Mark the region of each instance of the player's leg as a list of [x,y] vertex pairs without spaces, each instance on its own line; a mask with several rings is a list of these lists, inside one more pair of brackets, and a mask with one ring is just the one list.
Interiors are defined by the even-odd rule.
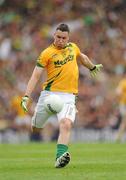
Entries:
[[35,110],[34,114],[32,118],[32,131],[35,136],[40,133],[46,122],[50,115],[48,114],[44,107],[44,100],[46,96],[45,92],[42,92],[38,100]]
[[67,145],[69,142],[71,130],[73,122],[69,119],[65,118],[66,119],[62,119],[59,123],[59,133],[58,144],[61,144],[62,143]]
[[74,122],[75,118],[75,112],[76,114],[75,105],[73,104],[65,104],[63,110],[58,114],[59,126],[59,135],[57,145],[56,161],[55,166],[56,168],[60,168],[65,166],[69,163],[70,159],[70,155],[68,151],[68,146],[70,138],[71,131],[73,122]]
[[52,141],[56,140],[59,133],[59,127],[58,123],[57,116],[58,115],[54,114],[50,116],[47,121],[44,128],[43,127],[42,136],[44,141],[49,141],[47,142]]
[[[48,140],[51,139],[51,129],[48,129],[48,132],[47,131],[45,135],[45,125],[47,129],[50,122],[50,125],[52,121],[54,121],[53,124],[55,124],[57,119],[56,115],[50,114],[47,112],[46,111],[43,107],[42,105],[41,109],[41,112],[36,111],[34,114],[34,115],[32,119],[32,132],[34,136],[38,136],[36,135],[40,134],[42,135],[42,139],[44,140]],[[48,133],[48,135],[46,134]]]
[[67,119],[62,119],[59,124],[59,136],[57,144],[57,148],[56,161],[55,166],[56,168],[60,168],[65,166],[69,163],[70,159],[70,155],[68,151],[68,145],[70,137],[71,130],[72,126],[72,122],[71,120],[66,118]]

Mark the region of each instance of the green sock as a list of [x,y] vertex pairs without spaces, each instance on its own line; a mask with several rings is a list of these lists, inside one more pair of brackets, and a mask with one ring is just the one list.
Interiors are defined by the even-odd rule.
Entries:
[[57,149],[56,160],[58,158],[68,150],[68,146],[63,144],[57,144]]

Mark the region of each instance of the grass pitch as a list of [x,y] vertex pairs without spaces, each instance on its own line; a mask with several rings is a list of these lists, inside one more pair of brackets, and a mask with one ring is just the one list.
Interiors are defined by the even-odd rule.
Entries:
[[69,149],[72,157],[70,164],[64,168],[60,169],[55,169],[54,166],[55,152],[56,144],[52,143],[42,143],[38,144],[34,143],[35,144],[15,145],[5,145],[7,144],[0,145],[0,180],[126,180],[126,144],[77,144],[75,143],[71,145]]

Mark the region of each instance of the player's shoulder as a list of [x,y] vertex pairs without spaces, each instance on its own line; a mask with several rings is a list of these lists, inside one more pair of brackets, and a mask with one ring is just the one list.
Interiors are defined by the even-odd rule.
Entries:
[[67,42],[67,47],[79,48],[77,44],[73,42],[69,42],[68,44]]
[[67,43],[66,47],[73,47],[77,46],[76,43],[72,42],[68,42],[70,43]]

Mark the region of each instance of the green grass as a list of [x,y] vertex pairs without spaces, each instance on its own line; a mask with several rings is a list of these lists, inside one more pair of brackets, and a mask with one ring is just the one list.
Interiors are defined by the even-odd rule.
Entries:
[[6,144],[0,145],[0,180],[126,180],[126,144],[85,144],[74,144],[70,145],[70,150],[72,158],[70,164],[64,168],[60,169],[54,169],[55,150],[56,144],[50,143],[45,143],[37,144],[33,144],[17,145],[12,145]]

